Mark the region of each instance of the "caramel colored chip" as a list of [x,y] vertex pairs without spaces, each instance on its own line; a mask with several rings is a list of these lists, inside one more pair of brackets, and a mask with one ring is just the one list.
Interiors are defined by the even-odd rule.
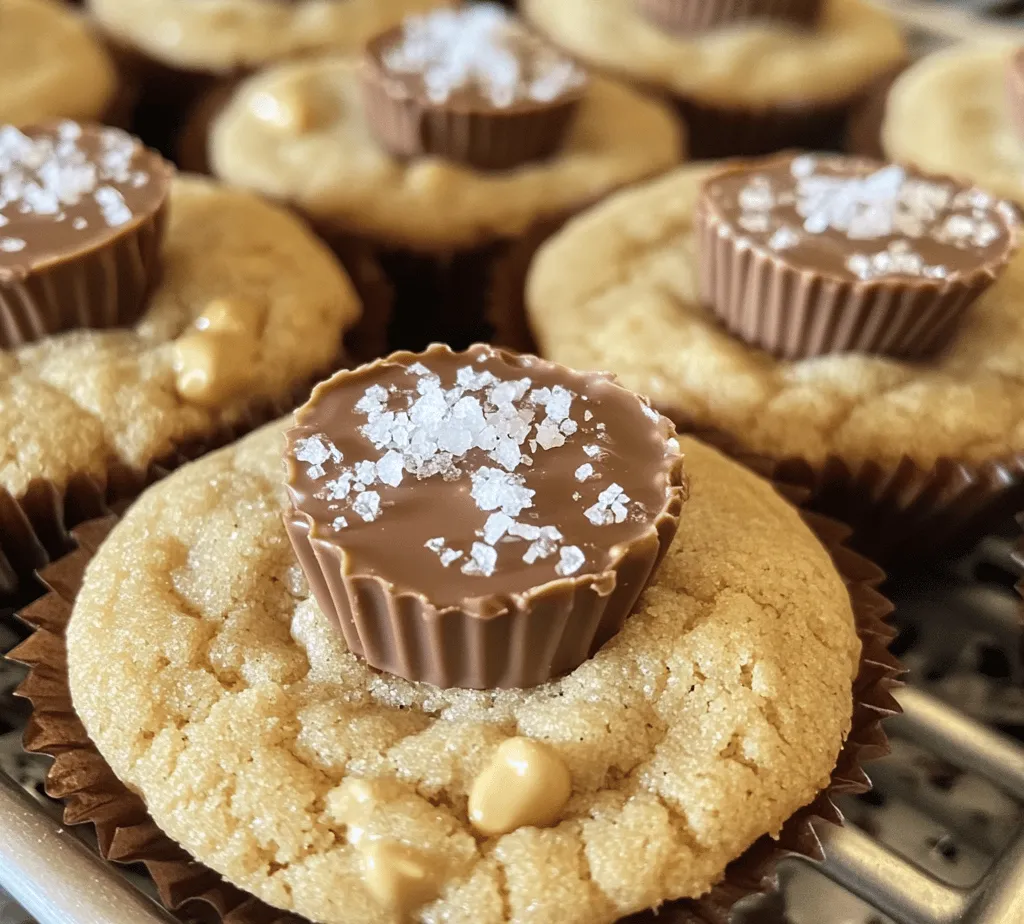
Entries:
[[254,376],[257,342],[247,334],[211,329],[204,331],[190,333],[178,339],[173,346],[177,389],[181,397],[196,404],[214,406],[242,393]]
[[398,842],[384,839],[365,843],[360,847],[364,866],[364,881],[368,890],[379,903],[405,916],[438,896],[440,890],[439,870],[427,854]]
[[202,313],[196,320],[194,325],[198,331],[215,331],[256,337],[259,333],[266,313],[266,306],[232,297],[216,298],[208,304]]
[[280,90],[274,94],[263,92],[254,95],[250,103],[252,110],[257,117],[283,134],[299,135],[313,128],[313,115],[311,103],[296,90],[288,93]]
[[506,834],[525,826],[545,827],[556,823],[572,793],[572,782],[569,770],[563,760],[547,745],[522,736],[506,740],[498,747],[491,761],[474,781],[469,798],[469,819],[475,829],[486,836]]

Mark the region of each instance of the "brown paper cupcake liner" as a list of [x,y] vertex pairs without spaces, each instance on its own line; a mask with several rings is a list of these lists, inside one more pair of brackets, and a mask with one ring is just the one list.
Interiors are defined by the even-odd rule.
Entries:
[[[191,857],[152,823],[140,798],[129,791],[115,776],[88,737],[73,709],[68,684],[64,634],[86,565],[117,519],[112,516],[81,525],[73,532],[79,548],[47,568],[40,576],[51,592],[20,614],[36,631],[9,656],[31,668],[18,694],[31,702],[33,709],[25,736],[26,750],[55,758],[46,783],[50,795],[65,802],[65,823],[95,825],[101,856],[115,862],[144,864],[166,906],[227,924],[299,924],[300,918],[274,909],[228,883]],[[876,589],[884,576],[881,570],[843,545],[849,530],[835,522],[805,510],[804,518],[828,549],[848,587],[863,648],[860,669],[853,685],[854,708],[851,729],[828,785],[811,804],[793,814],[776,839],[764,836],[727,868],[721,882],[701,899],[678,901],[623,919],[630,924],[725,924],[734,905],[742,898],[765,892],[779,902],[775,863],[791,851],[820,860],[823,851],[811,823],[818,819],[841,825],[843,818],[835,802],[837,796],[871,789],[861,764],[886,754],[888,747],[881,721],[899,710],[891,694],[902,668],[886,647],[894,634],[884,622],[892,607]],[[800,491],[781,484],[779,489],[792,500]]]
[[[389,350],[406,349],[418,353],[434,342],[443,342],[457,350],[481,341],[522,352],[533,352],[533,339],[526,320],[525,297],[526,276],[534,255],[544,242],[580,210],[574,210],[536,222],[516,239],[505,239],[462,250],[426,254],[395,246],[385,241],[363,238],[320,227],[318,231],[349,269],[353,252],[366,254],[366,260],[382,270],[389,289],[386,342]],[[376,330],[366,336],[379,343],[380,333]]]
[[31,590],[33,572],[65,554],[74,546],[69,532],[79,524],[122,508],[145,488],[179,466],[226,444],[287,412],[305,400],[319,375],[297,387],[283,401],[262,400],[249,406],[234,423],[221,425],[214,432],[179,444],[168,454],[143,468],[132,467],[112,458],[103,473],[95,475],[82,473],[72,476],[64,488],[46,479],[33,480],[24,494],[16,497],[0,487],[0,599],[13,598]]
[[[1012,557],[1024,572],[1024,511],[1016,514],[1016,522],[1022,533],[1015,544]],[[1022,630],[1019,649],[1022,662],[1024,662],[1024,603],[1018,607],[1018,613],[1022,626]],[[1015,591],[1024,600],[1024,576],[1015,583]]]
[[675,422],[679,431],[693,434],[741,462],[759,461],[758,469],[776,482],[805,492],[807,508],[842,522],[851,528],[850,547],[891,569],[921,564],[940,555],[961,551],[989,532],[1012,511],[1024,508],[1024,452],[1011,453],[978,463],[969,463],[942,456],[931,467],[922,467],[906,455],[893,465],[875,462],[851,463],[833,454],[817,465],[798,457],[772,459],[764,470],[764,458],[747,451],[738,438],[720,429],[699,425],[680,408],[655,405],[657,409]]
[[841,352],[882,354],[911,359],[930,357],[952,339],[968,308],[995,278],[995,271],[987,265],[959,279],[898,281],[889,278],[856,282],[833,279],[789,262],[785,258],[750,246],[735,230],[701,207],[696,210],[695,229],[702,258],[700,297],[731,334],[776,356],[791,359]]
[[196,173],[211,174],[207,145],[211,125],[228,102],[238,85],[238,81],[228,79],[209,86],[192,104],[188,112],[184,117],[175,140],[175,149],[176,161],[182,170]]
[[817,18],[822,4],[821,0],[634,0],[634,5],[650,20],[670,32],[679,33],[695,33],[742,23],[752,20],[766,20],[804,25],[811,25]]
[[688,130],[690,158],[695,159],[718,159],[735,156],[760,156],[788,149],[836,150],[841,146],[848,117],[861,97],[859,92],[845,100],[830,103],[781,105],[760,109],[720,106],[676,95],[670,97]]
[[[124,85],[134,88],[135,99],[132,111],[131,132],[173,160],[179,138],[186,124],[189,111],[217,82],[217,77],[208,74],[177,69],[148,58],[137,50],[108,37],[107,47],[114,58]],[[182,169],[191,169],[184,164]]]
[[843,150],[849,154],[881,160],[887,159],[882,140],[882,130],[889,91],[897,79],[911,63],[911,58],[876,79],[851,113],[846,128]]

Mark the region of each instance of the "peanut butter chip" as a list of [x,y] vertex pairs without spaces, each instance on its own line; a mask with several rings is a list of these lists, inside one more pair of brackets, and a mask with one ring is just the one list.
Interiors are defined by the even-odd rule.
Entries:
[[556,823],[572,792],[572,783],[569,769],[558,755],[548,746],[525,737],[516,737],[503,741],[490,762],[474,781],[469,799],[469,820],[482,835],[498,835],[508,833],[525,826],[548,827]]
[[173,344],[173,362],[178,392],[185,400],[203,405],[216,405],[237,395],[245,389],[251,381],[256,363],[256,340],[248,335],[211,330],[186,334]]
[[296,135],[304,133],[313,127],[312,108],[307,100],[295,90],[284,90],[280,89],[274,92],[261,92],[254,95],[251,100],[250,105],[253,112],[262,122],[282,133]]
[[377,901],[405,916],[437,897],[440,890],[438,868],[425,853],[387,839],[372,841],[361,847],[364,867],[364,881],[368,890]]
[[258,335],[262,326],[266,308],[246,300],[228,297],[213,299],[206,307],[201,315],[197,317],[194,326],[201,331],[217,331],[242,334],[254,337]]
[[213,299],[195,320],[194,329],[180,337],[174,344],[174,367],[177,377],[177,390],[184,399],[198,404],[215,405],[236,396],[250,384],[254,374],[259,337],[267,308],[247,300],[228,297]]

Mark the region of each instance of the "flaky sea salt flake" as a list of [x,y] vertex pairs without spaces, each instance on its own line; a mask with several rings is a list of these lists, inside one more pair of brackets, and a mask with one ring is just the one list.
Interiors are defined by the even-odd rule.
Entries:
[[389,450],[376,464],[376,474],[380,481],[394,488],[401,484],[404,472],[404,459],[401,453],[395,450]]
[[577,481],[584,482],[594,474],[594,467],[589,463],[585,463],[577,468],[574,473]]
[[352,510],[366,522],[372,522],[378,518],[380,514],[380,495],[376,492],[368,491],[364,491],[357,496],[352,506]]
[[486,544],[493,546],[507,533],[514,522],[512,518],[502,512],[497,512],[490,515],[487,520],[482,531],[482,538]]
[[497,561],[497,551],[490,546],[479,542],[474,542],[470,552],[470,559],[461,568],[462,573],[469,575],[480,575],[488,577],[494,573]]
[[560,559],[555,568],[556,573],[563,577],[571,575],[577,572],[585,563],[586,559],[584,553],[576,546],[564,546],[559,551]]

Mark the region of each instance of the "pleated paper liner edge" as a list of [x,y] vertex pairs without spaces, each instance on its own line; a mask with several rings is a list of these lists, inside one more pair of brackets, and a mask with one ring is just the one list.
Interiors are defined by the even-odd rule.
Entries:
[[63,487],[47,479],[34,479],[24,493],[16,497],[0,486],[0,601],[16,603],[34,590],[33,573],[72,549],[70,534],[73,527],[116,510],[139,495],[144,489],[181,465],[229,443],[288,412],[303,402],[316,382],[335,369],[352,365],[343,354],[322,373],[309,378],[282,397],[257,399],[244,407],[235,421],[220,424],[209,434],[195,436],[175,445],[169,453],[143,467],[134,467],[112,457],[102,474],[74,474]]
[[[167,907],[228,924],[297,924],[304,919],[274,909],[222,880],[216,873],[195,861],[159,829],[147,815],[144,803],[118,780],[89,739],[73,710],[68,685],[64,633],[87,563],[118,518],[112,515],[82,524],[72,532],[79,547],[39,573],[50,592],[19,614],[36,631],[8,656],[31,668],[17,693],[33,705],[25,737],[26,750],[55,758],[46,783],[50,796],[64,801],[66,824],[94,824],[102,857],[121,863],[144,863]],[[801,509],[804,519],[828,550],[848,587],[863,647],[859,673],[853,685],[854,706],[851,731],[837,761],[829,786],[809,805],[792,815],[776,841],[765,835],[728,867],[721,882],[702,898],[663,904],[656,919],[660,924],[724,924],[738,900],[759,893],[776,893],[775,863],[790,851],[820,859],[822,849],[810,822],[818,818],[840,825],[843,817],[834,800],[840,794],[865,792],[871,787],[861,763],[887,754],[888,743],[880,722],[900,709],[890,693],[903,669],[886,647],[893,634],[884,621],[893,608],[877,589],[885,574],[870,562],[843,545],[849,531],[838,522]],[[647,924],[655,918],[649,911],[623,919],[630,924]],[[778,484],[781,494],[799,501],[800,492]]]
[[745,465],[756,459],[755,470],[777,483],[805,493],[806,508],[842,522],[852,531],[848,545],[890,570],[922,564],[941,555],[964,550],[1012,512],[1024,508],[1024,452],[1009,452],[977,464],[942,456],[926,469],[905,455],[893,466],[874,461],[854,465],[836,455],[830,455],[819,465],[798,457],[771,459],[747,451],[737,437],[720,429],[699,424],[679,408],[654,402],[656,408],[675,423],[681,433],[691,434]]

